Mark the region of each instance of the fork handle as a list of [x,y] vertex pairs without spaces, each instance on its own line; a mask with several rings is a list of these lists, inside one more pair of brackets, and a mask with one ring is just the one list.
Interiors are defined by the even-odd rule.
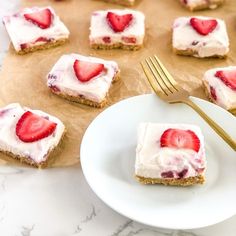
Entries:
[[187,100],[181,101],[188,105],[192,108],[208,123],[221,138],[234,150],[236,151],[236,142],[231,138],[229,134],[227,134],[225,130],[222,128],[206,114],[202,109],[189,99]]

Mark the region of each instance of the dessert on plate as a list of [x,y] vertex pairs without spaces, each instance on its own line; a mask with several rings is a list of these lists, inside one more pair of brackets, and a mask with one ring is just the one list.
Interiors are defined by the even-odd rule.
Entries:
[[12,103],[0,109],[0,151],[7,154],[20,161],[31,165],[37,167],[45,167],[47,164],[50,155],[54,149],[56,149],[60,142],[65,131],[65,128],[62,122],[57,118],[42,111],[38,110],[34,110],[24,107],[17,103]]
[[103,1],[107,2],[114,3],[126,6],[133,6],[134,5],[136,0],[96,0],[99,1]]
[[68,40],[69,32],[67,28],[64,24],[56,14],[54,10],[50,7],[35,7],[31,8],[26,8],[15,14],[3,17],[3,22],[9,35],[11,41],[15,50],[19,54],[23,54],[31,52],[42,49],[46,49],[52,47],[64,44]]
[[214,9],[223,4],[224,2],[224,0],[180,0],[181,3],[187,8],[192,11],[197,10],[210,9]]
[[138,130],[138,138],[136,151],[135,174],[138,181],[144,184],[158,184],[171,185],[186,186],[204,183],[205,179],[204,175],[206,167],[205,151],[204,146],[204,138],[199,127],[188,124],[170,124],[148,123],[140,123]]
[[180,17],[175,20],[173,26],[173,34],[172,43],[173,49],[176,54],[183,55],[192,56],[201,58],[210,57],[217,57],[222,58],[226,57],[229,50],[229,41],[226,26],[223,20],[215,18],[199,16],[195,16],[193,17]]
[[123,10],[113,10],[105,10],[97,11],[93,12],[91,19],[90,30],[90,37],[89,35],[90,46],[95,49],[111,49],[118,48],[130,50],[136,50],[142,47],[145,34],[145,23],[144,25],[145,18],[144,14],[138,11],[131,10],[127,9]]
[[107,102],[107,98],[109,90],[113,82],[119,79],[119,73],[120,71],[116,62],[112,61],[105,60],[98,58],[85,56],[77,54],[67,54],[69,55],[64,55],[58,60],[49,73],[47,77],[47,84],[51,91],[56,94],[71,101],[77,102],[83,104],[88,105],[99,108],[104,106]]
[[203,79],[203,83],[205,87],[205,90],[207,94],[211,101],[227,110],[232,110],[236,109],[236,66],[230,66],[228,67],[211,69],[205,72]]

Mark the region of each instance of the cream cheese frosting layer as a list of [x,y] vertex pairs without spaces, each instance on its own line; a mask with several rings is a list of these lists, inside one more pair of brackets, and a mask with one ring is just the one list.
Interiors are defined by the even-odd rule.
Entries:
[[[26,8],[15,14],[10,16],[3,17],[3,22],[9,35],[14,47],[16,51],[21,51],[21,45],[28,44],[32,46],[35,45],[45,44],[45,42],[35,42],[40,38],[45,38],[49,40],[53,40],[65,39],[69,37],[69,32],[65,25],[55,13],[55,12],[52,8],[48,6],[49,7],[38,8],[40,7]],[[52,23],[50,27],[46,29],[42,29],[36,25],[29,21],[24,18],[24,14],[36,12],[44,9],[49,9],[53,16]]]
[[[105,98],[108,92],[114,77],[119,71],[117,63],[113,61],[109,61],[98,58],[92,57],[83,56],[78,54],[70,54],[66,55],[63,55],[57,62],[52,69],[48,75],[47,85],[52,88],[57,87],[58,93],[65,94],[72,96],[77,97],[82,95],[85,98],[91,100],[95,102],[102,102]],[[76,59],[78,60],[104,64],[105,70],[100,74],[87,82],[82,82],[78,80],[75,74],[73,67],[74,62]]]
[[[104,37],[109,37],[109,44],[121,43],[124,44],[132,44],[139,45],[143,44],[143,41],[145,33],[145,18],[144,14],[138,11],[130,10],[126,9],[122,10],[112,9],[111,10],[101,11],[97,11],[93,12],[91,19],[90,32],[90,37],[89,35],[90,43],[93,44],[104,44]],[[127,28],[125,28],[123,32],[114,32],[113,30],[108,23],[106,17],[108,12],[113,12],[119,15],[129,14],[133,14],[133,18],[130,24]],[[136,40],[135,41],[128,43],[126,39],[127,37],[129,38],[133,38]]]
[[180,0],[183,4],[191,8],[192,9],[199,7],[197,6],[205,5],[209,8],[211,9],[215,9],[217,6],[223,2],[223,0]]
[[[205,36],[198,33],[190,24],[190,19],[193,17],[179,17],[174,21],[173,28],[173,48],[180,50],[192,50],[196,52],[194,56],[203,58],[204,57],[208,57],[217,55],[224,56],[228,53],[229,49],[229,41],[224,21],[220,19],[216,19],[218,23],[216,27],[212,32]],[[205,20],[213,18],[199,16],[194,16],[194,17]]]
[[207,89],[210,95],[210,92],[211,94],[210,87],[214,88],[217,99],[213,101],[218,105],[228,110],[234,108],[236,108],[236,91],[233,90],[227,86],[217,77],[215,75],[217,71],[232,71],[232,70],[236,71],[236,66],[228,66],[230,67],[217,68],[211,69],[205,72],[203,79],[206,83]]
[[[187,171],[184,178],[196,176],[205,172],[206,165],[204,143],[204,139],[199,127],[193,125],[179,124],[165,124],[145,123],[141,123],[138,129],[138,142],[136,150],[136,154],[135,173],[136,175],[148,178],[162,178],[161,174],[167,172],[172,171],[174,174],[174,178],[179,178],[178,174],[184,170],[188,170]],[[198,137],[200,141],[200,148],[198,152],[190,149],[180,149],[165,147],[160,147],[160,139],[164,131],[170,128],[173,128],[193,131]]]
[[[10,152],[16,155],[27,157],[37,163],[40,163],[46,160],[48,154],[53,148],[57,146],[65,130],[63,123],[57,118],[46,113],[38,110],[32,110],[26,107],[22,107],[19,103],[12,103],[5,107],[0,109],[0,150]],[[37,141],[28,143],[21,141],[16,134],[16,124],[20,118],[26,111],[30,111],[40,116],[47,117],[51,121],[57,124],[56,128],[53,134],[47,137]]]

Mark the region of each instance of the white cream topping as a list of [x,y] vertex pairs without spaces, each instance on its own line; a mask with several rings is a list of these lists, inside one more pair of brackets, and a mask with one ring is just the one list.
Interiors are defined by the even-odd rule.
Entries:
[[[57,118],[41,111],[37,110],[32,110],[26,107],[22,107],[19,103],[12,103],[5,107],[0,109],[0,150],[10,152],[16,155],[27,157],[31,159],[37,163],[40,163],[46,160],[46,156],[50,150],[57,146],[65,130],[63,123]],[[57,124],[56,128],[53,134],[47,137],[34,142],[27,143],[20,140],[16,134],[16,124],[20,118],[26,111],[30,111],[36,114],[41,116],[46,117],[51,121]]]
[[[14,47],[16,51],[21,51],[21,45],[26,44],[30,45],[30,46],[34,45],[45,44],[45,42],[40,42],[34,43],[38,38],[43,37],[50,40],[55,40],[64,39],[69,37],[69,31],[51,7],[45,7],[41,8],[38,7],[26,8],[19,12],[13,15],[3,17],[3,21]],[[35,24],[29,21],[24,18],[24,14],[36,12],[44,9],[49,9],[53,15],[52,23],[50,27],[46,29],[41,28]]]
[[[191,17],[179,17],[174,21],[173,28],[173,48],[180,50],[187,50],[189,49],[195,51],[195,57],[199,57],[203,58],[217,55],[219,56],[223,56],[227,54],[229,50],[229,41],[224,20],[216,19],[218,23],[216,27],[212,32],[205,36],[200,34],[191,26],[190,21]],[[200,16],[195,16],[196,18],[208,20],[213,18]]]
[[231,109],[236,108],[236,91],[233,90],[227,86],[225,84],[221,79],[215,76],[216,72],[219,71],[232,71],[232,70],[236,71],[236,66],[228,66],[230,67],[217,68],[211,69],[205,72],[203,79],[204,80],[206,81],[207,89],[210,95],[210,87],[213,87],[215,91],[217,99],[215,100],[213,99],[214,102],[218,105],[228,110]]
[[[104,37],[109,37],[110,41],[111,42],[107,44],[111,44],[120,43],[130,45],[128,44],[138,45],[142,45],[145,33],[145,26],[144,24],[145,18],[144,14],[138,11],[131,10],[127,9],[122,10],[110,9],[112,10],[101,11],[97,11],[93,12],[91,19],[90,32],[90,37],[89,35],[90,43],[91,44],[105,44],[104,39]],[[113,12],[119,15],[129,14],[133,14],[133,18],[131,22],[128,27],[125,28],[123,32],[114,32],[114,31],[111,27],[107,21],[106,17],[108,12]],[[133,42],[128,43],[125,39],[126,38],[134,38],[136,42],[131,43]]]
[[191,8],[192,9],[196,8],[197,7],[202,5],[206,5],[208,8],[215,9],[219,4],[223,2],[223,0],[190,0],[184,1],[186,0],[180,0],[183,4]]
[[[110,88],[112,81],[114,77],[119,71],[117,63],[113,61],[104,60],[99,58],[83,56],[78,54],[69,54],[67,55],[63,55],[57,62],[52,69],[48,75],[48,79],[47,83],[48,87],[52,87],[56,86],[60,91],[57,92],[60,93],[65,94],[77,97],[81,95],[85,98],[95,102],[102,102],[105,98]],[[97,76],[93,78],[87,82],[82,82],[78,80],[73,69],[73,65],[76,59],[78,60],[91,62],[94,63],[99,63],[103,64],[105,68],[103,72]]]
[[[200,173],[204,173],[206,166],[205,154],[204,145],[204,140],[203,136],[199,127],[193,125],[181,124],[168,124],[146,123],[141,123],[138,129],[138,142],[136,150],[136,154],[135,173],[136,175],[148,178],[162,178],[161,174],[167,172],[172,171],[174,174],[174,178],[179,178],[178,174],[184,170],[188,170],[184,178],[195,176],[199,175]],[[160,139],[164,131],[170,128],[173,128],[193,131],[198,137],[200,141],[200,148],[198,152],[190,149],[180,149],[165,147],[160,147]]]

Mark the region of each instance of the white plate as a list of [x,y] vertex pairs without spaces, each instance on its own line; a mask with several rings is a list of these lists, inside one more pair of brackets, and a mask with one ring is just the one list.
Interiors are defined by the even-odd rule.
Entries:
[[[159,100],[155,95],[150,94],[135,97],[124,100],[110,107],[100,114],[89,126],[83,138],[81,149],[81,163],[84,174],[89,184],[96,194],[108,205],[116,211],[136,221],[149,225],[159,227],[177,229],[186,229],[197,228],[211,225],[224,220],[236,214],[236,154],[192,109],[183,104],[169,105]],[[141,122],[149,122],[185,123],[196,124],[200,126],[206,141],[206,151],[208,163],[206,177],[206,182],[204,185],[191,187],[171,187],[159,185],[149,186],[142,185],[135,180],[134,175],[134,170],[137,126]],[[209,102],[195,98],[191,98],[197,103],[206,111],[223,127],[236,139],[236,118],[221,108]]]

